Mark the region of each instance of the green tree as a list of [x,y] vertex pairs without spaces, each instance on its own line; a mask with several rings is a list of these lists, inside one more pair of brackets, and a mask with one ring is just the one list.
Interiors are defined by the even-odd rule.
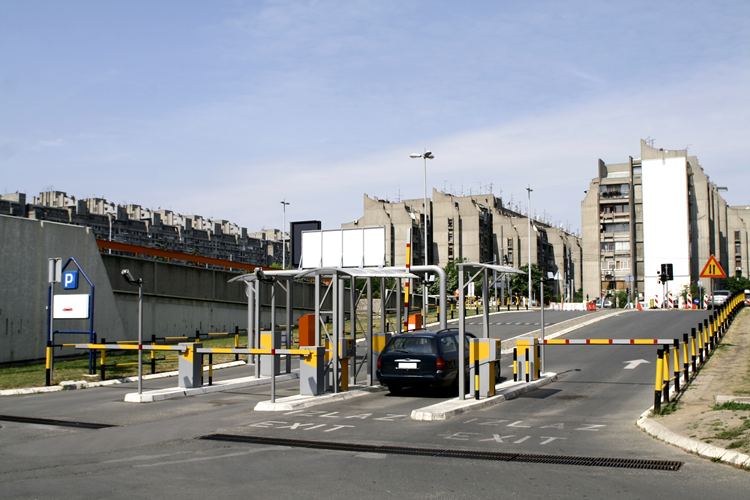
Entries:
[[[522,297],[524,296],[528,297],[528,264],[518,268],[525,273],[523,274],[514,274],[512,280],[512,285],[513,293]],[[540,282],[543,278],[543,274],[536,264],[532,263],[531,271],[532,279],[533,296],[538,297],[539,293],[539,288]],[[552,297],[552,286],[550,282],[546,282],[544,286],[545,301],[548,302],[548,298]]]
[[743,293],[745,289],[750,290],[750,279],[740,276],[735,276],[733,277],[725,278],[722,285],[723,289],[728,290],[733,293]]

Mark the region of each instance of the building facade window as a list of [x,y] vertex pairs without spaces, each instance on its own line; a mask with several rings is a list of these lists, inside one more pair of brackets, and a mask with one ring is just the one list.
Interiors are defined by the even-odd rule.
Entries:
[[623,223],[606,223],[602,224],[602,232],[606,233],[610,233],[629,232],[630,230],[630,224],[627,222]]

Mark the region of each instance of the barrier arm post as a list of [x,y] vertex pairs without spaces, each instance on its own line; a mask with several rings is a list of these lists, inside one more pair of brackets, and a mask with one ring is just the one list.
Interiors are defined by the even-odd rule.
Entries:
[[662,365],[663,369],[663,399],[668,405],[670,400],[669,396],[670,388],[670,372],[669,374],[670,357],[669,346],[665,345],[663,352],[663,361]]
[[674,378],[675,390],[678,394],[680,390],[680,371],[679,366],[680,356],[679,341],[678,339],[674,339],[673,349],[674,353]]
[[663,359],[663,350],[658,348],[657,353],[656,373],[655,382],[654,405],[654,415],[659,415],[661,412],[661,404],[663,384],[663,365],[662,367]]
[[691,328],[691,359],[692,365],[693,375],[695,375],[697,367],[696,358],[697,358],[696,343],[696,328]]

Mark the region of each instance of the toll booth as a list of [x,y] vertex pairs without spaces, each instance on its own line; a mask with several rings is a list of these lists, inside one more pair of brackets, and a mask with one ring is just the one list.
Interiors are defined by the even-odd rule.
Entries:
[[528,338],[521,338],[517,339],[515,368],[515,372],[519,381],[524,381],[528,382],[536,380],[540,377],[541,367],[539,340],[533,337]]
[[501,341],[498,339],[486,338],[480,339],[476,338],[472,338],[469,345],[470,363],[470,393],[481,398],[491,397],[495,395],[495,386],[499,381],[499,371],[495,369],[499,364],[501,352]]

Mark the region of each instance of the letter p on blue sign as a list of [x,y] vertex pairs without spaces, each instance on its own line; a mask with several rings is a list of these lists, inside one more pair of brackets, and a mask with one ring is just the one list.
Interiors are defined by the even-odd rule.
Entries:
[[63,273],[63,289],[68,290],[73,290],[78,288],[78,271],[67,271]]

